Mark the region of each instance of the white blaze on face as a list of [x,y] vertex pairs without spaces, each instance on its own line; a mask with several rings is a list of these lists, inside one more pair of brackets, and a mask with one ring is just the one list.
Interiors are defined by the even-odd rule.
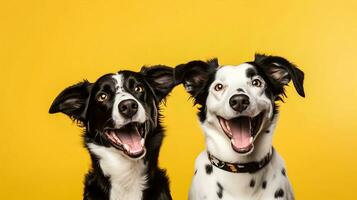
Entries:
[[146,121],[146,113],[144,108],[140,102],[132,95],[129,92],[125,91],[123,84],[124,84],[124,77],[120,74],[115,74],[117,75],[113,75],[113,78],[116,82],[116,94],[112,112],[112,117],[117,127],[115,128],[119,128],[129,122],[128,119],[124,118],[119,112],[119,108],[118,107],[119,103],[125,100],[131,99],[137,102],[138,104],[138,110],[137,112],[130,121],[132,122],[136,122],[143,123]]

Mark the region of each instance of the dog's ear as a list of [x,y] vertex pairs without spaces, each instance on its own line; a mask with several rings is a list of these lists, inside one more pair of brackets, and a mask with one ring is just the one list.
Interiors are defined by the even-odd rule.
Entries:
[[192,61],[186,64],[178,65],[175,69],[175,85],[182,83],[187,92],[195,99],[195,104],[197,103],[202,105],[205,103],[204,100],[207,95],[207,88],[213,79],[219,65],[218,60],[215,58],[206,62],[202,61]]
[[83,122],[86,120],[86,112],[88,104],[90,93],[91,86],[92,84],[85,80],[85,81],[76,84],[69,87],[64,90],[56,97],[51,106],[49,110],[50,114],[61,112],[69,116],[71,119],[76,120]]
[[305,94],[303,85],[304,77],[304,73],[293,64],[284,58],[277,56],[268,56],[261,54],[256,54],[254,62],[258,67],[260,67],[265,74],[276,88],[276,95],[285,95],[284,91],[284,87],[292,80],[292,81],[297,92],[300,96],[305,97]]
[[140,72],[145,78],[148,83],[152,89],[156,98],[159,102],[162,100],[170,93],[174,86],[174,69],[170,67],[162,65],[155,65],[157,66],[146,67],[142,67]]

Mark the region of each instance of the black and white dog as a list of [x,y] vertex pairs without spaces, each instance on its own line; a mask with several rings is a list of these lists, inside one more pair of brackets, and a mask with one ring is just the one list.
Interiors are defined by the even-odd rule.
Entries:
[[195,171],[189,195],[190,200],[204,199],[208,200],[219,199],[229,200],[238,199],[242,200],[265,199],[294,199],[293,191],[287,178],[283,160],[272,147],[272,137],[278,115],[276,101],[282,100],[285,95],[284,88],[291,80],[300,96],[305,96],[303,86],[304,73],[287,60],[281,57],[261,55],[257,54],[254,61],[245,63],[238,66],[224,66],[220,67],[216,59],[205,62],[201,61],[193,61],[176,67],[175,72],[176,84],[183,83],[184,87],[194,99],[195,103],[201,105],[198,115],[205,135],[206,149],[197,158],[195,162]]
[[169,181],[164,170],[158,168],[158,158],[161,144],[165,132],[160,124],[159,103],[164,100],[174,86],[173,68],[161,66],[143,67],[139,73],[130,71],[120,71],[115,74],[107,74],[101,77],[94,83],[84,81],[67,88],[57,96],[48,112],[53,113],[61,112],[80,122],[84,128],[84,143],[90,154],[92,162],[92,168],[86,176],[85,181],[84,200],[167,200],[171,199],[169,187]]

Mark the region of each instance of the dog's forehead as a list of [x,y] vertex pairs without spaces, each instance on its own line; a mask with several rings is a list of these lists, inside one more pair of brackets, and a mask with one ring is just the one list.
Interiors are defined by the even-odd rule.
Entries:
[[111,90],[116,91],[118,92],[119,90],[123,91],[123,90],[125,83],[130,76],[132,78],[136,75],[129,72],[117,72],[119,73],[114,73],[106,74],[101,77],[95,82],[96,88],[98,88],[98,90],[101,90],[103,88],[111,88]]
[[116,89],[118,90],[122,90],[124,86],[128,81],[132,81],[135,80],[135,82],[139,82],[141,81],[141,77],[138,73],[130,71],[119,71],[118,73],[114,74],[112,74],[111,79],[114,81]]
[[123,74],[119,73],[112,75],[111,79],[112,78],[114,80],[116,89],[119,90],[117,89],[123,88],[124,82],[124,78]]
[[94,91],[101,90],[99,89],[110,87],[110,88],[114,88],[116,83],[115,81],[116,80],[112,78],[113,74],[111,72],[110,74],[106,74],[97,79],[94,84],[94,89],[95,87]]
[[216,74],[216,80],[225,81],[232,80],[236,80],[250,78],[252,73],[256,72],[256,70],[254,66],[248,63],[242,63],[244,64],[236,65],[227,65],[220,67]]

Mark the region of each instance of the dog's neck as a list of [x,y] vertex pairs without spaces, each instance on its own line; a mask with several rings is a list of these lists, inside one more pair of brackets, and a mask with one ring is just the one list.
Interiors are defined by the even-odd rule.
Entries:
[[142,199],[143,191],[145,190],[146,186],[147,177],[145,171],[147,170],[147,166],[144,163],[144,159],[136,160],[129,159],[125,156],[118,150],[112,147],[106,147],[97,145],[93,143],[89,143],[88,147],[91,152],[98,157],[100,167],[106,177],[108,177],[111,185],[110,200],[129,199],[138,200]]
[[202,127],[205,134],[206,146],[208,152],[215,157],[220,160],[225,162],[236,163],[241,163],[256,162],[261,160],[271,151],[272,145],[272,139],[277,117],[275,117],[272,121],[266,124],[259,133],[257,137],[254,142],[254,148],[252,152],[246,155],[244,154],[240,154],[233,150],[232,146],[230,141],[221,128],[217,123],[212,123],[208,120],[201,124]]

